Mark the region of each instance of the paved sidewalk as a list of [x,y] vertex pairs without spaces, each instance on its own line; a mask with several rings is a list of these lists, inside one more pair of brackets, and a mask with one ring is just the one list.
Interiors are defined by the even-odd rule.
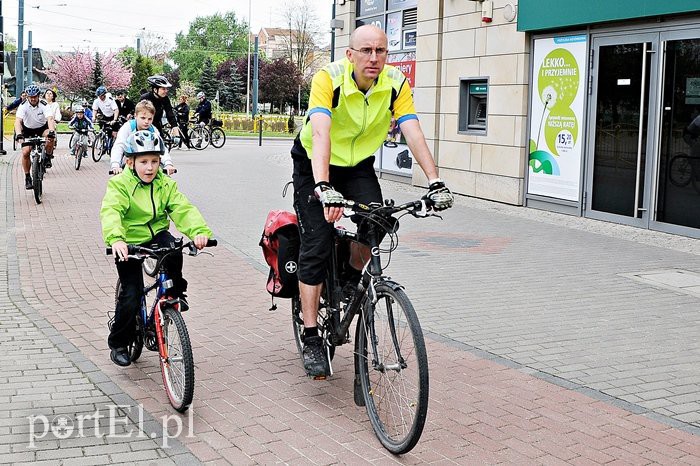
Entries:
[[[12,167],[4,160],[0,160],[0,210],[7,214],[0,217],[0,369],[0,463],[25,464],[99,464],[112,463],[195,464],[198,460],[176,440],[168,439],[164,442],[162,424],[147,413],[138,411],[136,402],[127,395],[41,315],[42,303],[29,303],[21,292],[15,232],[14,205],[6,200],[12,200]],[[78,424],[79,417],[84,417],[84,424]],[[110,424],[110,416],[117,421]]]
[[[265,464],[278,462],[294,464],[498,464],[699,464],[700,448],[697,421],[669,410],[685,403],[672,397],[687,395],[690,403],[698,390],[697,306],[694,296],[662,287],[652,287],[621,273],[641,274],[674,266],[700,273],[700,257],[680,250],[695,243],[678,240],[674,250],[623,239],[633,233],[619,228],[591,233],[586,221],[468,200],[445,214],[446,221],[405,219],[401,227],[401,246],[390,271],[405,284],[425,327],[431,368],[431,396],[428,422],[421,443],[409,454],[397,459],[385,452],[377,442],[363,410],[352,404],[352,348],[339,347],[333,379],[313,383],[304,376],[293,343],[287,302],[281,300],[278,312],[270,312],[257,242],[270,198],[250,196],[265,188],[281,186],[289,169],[281,144],[261,152],[252,145],[198,153],[178,153],[179,183],[204,212],[223,242],[212,257],[187,258],[185,267],[192,310],[185,315],[195,351],[196,383],[192,430],[178,437],[182,445],[165,448],[131,440],[116,445],[140,448],[159,461],[181,460],[164,456],[191,453],[189,459],[206,463]],[[44,348],[41,358],[66,379],[51,388],[79,385],[75,413],[88,413],[97,405],[119,402],[143,408],[147,423],[173,413],[165,398],[157,359],[147,351],[135,365],[122,370],[110,363],[106,346],[106,313],[113,305],[115,266],[103,254],[97,214],[106,179],[107,164],[89,161],[76,173],[69,158],[59,155],[47,178],[45,200],[39,207],[21,186],[22,175],[15,157],[2,178],[8,190],[0,190],[8,215],[6,246],[8,300],[0,299],[0,343],[5,347],[19,330],[5,324],[13,321]],[[12,430],[1,423],[11,416],[21,386],[43,369],[29,347],[12,360],[17,369],[7,381],[17,392],[1,393],[0,442],[13,452]],[[140,461],[109,450],[116,447],[105,442],[87,446],[58,445],[55,456],[75,447],[74,454],[101,456],[105,462]],[[422,191],[387,183],[384,190],[396,198],[411,198]],[[673,405],[645,405],[641,394],[655,391]],[[61,407],[38,391],[32,392],[49,407]],[[46,459],[59,463],[59,455]]]

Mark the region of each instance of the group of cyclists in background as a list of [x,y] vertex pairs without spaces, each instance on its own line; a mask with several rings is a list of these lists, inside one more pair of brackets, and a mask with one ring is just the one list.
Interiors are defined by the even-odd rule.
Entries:
[[[191,121],[199,125],[209,125],[212,118],[212,106],[204,93],[200,92],[195,96],[199,102],[193,114],[194,119],[190,121],[190,109],[187,103],[188,96],[181,95],[177,106],[173,107],[168,96],[172,85],[165,76],[155,75],[147,78],[150,90],[142,93],[138,103],[134,103],[123,89],[115,90],[112,95],[105,86],[99,86],[95,92],[95,98],[91,105],[85,100],[74,105],[72,109],[73,114],[67,126],[75,133],[86,130],[95,132],[97,124],[107,137],[102,150],[111,155],[111,174],[119,173],[124,165],[123,146],[129,135],[141,130],[148,130],[162,140],[170,141],[169,145],[188,150],[193,147],[189,135],[188,127]],[[14,128],[16,142],[20,142],[29,137],[45,137],[45,168],[51,168],[56,138],[56,125],[61,119],[61,112],[53,89],[42,90],[33,83],[25,89],[16,100],[5,107],[6,113],[17,110]],[[33,181],[30,172],[29,147],[22,147],[22,165],[25,175],[25,189],[33,190]],[[165,172],[169,174],[175,170],[166,148],[163,158]],[[69,155],[75,156],[75,138],[70,138]],[[199,138],[195,144],[202,144]]]

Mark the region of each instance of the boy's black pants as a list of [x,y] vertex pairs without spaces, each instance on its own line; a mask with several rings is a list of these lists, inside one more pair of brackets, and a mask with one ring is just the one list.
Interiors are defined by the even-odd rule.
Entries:
[[[117,299],[115,317],[108,340],[109,347],[113,349],[125,347],[132,343],[135,337],[136,315],[140,310],[144,287],[142,262],[131,259],[123,262],[116,261],[117,270],[121,285],[121,290]],[[181,252],[169,255],[163,262],[169,278],[173,280],[174,287],[172,291],[172,296],[180,296],[187,290],[187,282],[182,276],[183,257]],[[145,247],[156,245],[163,247],[168,246],[176,240],[168,231],[164,230],[158,233],[151,242],[141,244]]]

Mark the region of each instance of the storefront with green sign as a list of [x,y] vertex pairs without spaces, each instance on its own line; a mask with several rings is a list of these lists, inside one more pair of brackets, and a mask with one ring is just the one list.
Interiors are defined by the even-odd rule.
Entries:
[[[700,1],[659,2],[655,0],[564,2],[552,0],[519,0],[518,30],[528,33],[531,49],[528,168],[526,178],[525,204],[573,213],[602,220],[700,237]],[[565,3],[566,14],[551,14],[562,9]]]

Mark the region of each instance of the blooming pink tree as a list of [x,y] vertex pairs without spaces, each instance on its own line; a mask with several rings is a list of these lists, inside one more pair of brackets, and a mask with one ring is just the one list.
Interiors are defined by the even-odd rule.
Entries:
[[[73,99],[82,96],[86,97],[91,96],[94,90],[92,80],[95,63],[94,55],[88,52],[75,51],[72,55],[60,56],[55,58],[54,62],[50,68],[46,70],[46,74],[54,85],[63,93]],[[128,88],[131,79],[132,71],[118,60],[114,51],[99,57],[105,86],[109,89]]]

